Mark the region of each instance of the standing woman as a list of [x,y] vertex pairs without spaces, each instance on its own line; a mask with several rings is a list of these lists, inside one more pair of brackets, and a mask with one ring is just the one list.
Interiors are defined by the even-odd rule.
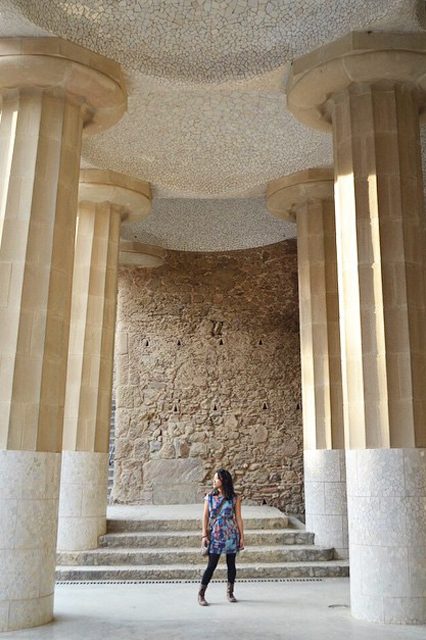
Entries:
[[236,575],[236,567],[235,563],[237,551],[244,549],[243,521],[241,514],[241,499],[234,492],[232,477],[228,471],[222,468],[215,473],[213,480],[213,491],[206,495],[204,503],[202,546],[208,547],[209,551],[208,555],[209,561],[203,576],[198,596],[198,603],[202,606],[209,605],[205,599],[205,592],[215,570],[222,552],[226,553],[228,574],[227,597],[230,602],[237,602],[233,592]]

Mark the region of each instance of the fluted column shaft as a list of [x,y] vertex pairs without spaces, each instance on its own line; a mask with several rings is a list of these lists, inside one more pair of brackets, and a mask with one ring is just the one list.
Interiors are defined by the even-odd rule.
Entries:
[[58,547],[62,552],[97,548],[99,536],[106,532],[106,517],[108,474],[108,452],[110,427],[118,264],[121,221],[143,219],[150,211],[150,189],[148,184],[113,172],[96,170],[85,170],[81,173],[72,298],[71,323],[67,378],[59,518]]
[[107,452],[109,440],[109,421],[111,408],[112,370],[111,364],[113,356],[117,280],[117,268],[121,220],[120,210],[110,203],[85,203],[79,206],[74,271],[74,280],[68,367],[63,450],[71,450]]
[[77,205],[77,191],[83,122],[81,107],[63,96],[52,96],[45,90],[16,89],[4,91],[0,132],[1,266],[4,275],[2,291],[3,303],[0,307],[0,322],[2,329],[0,336],[1,360],[0,397],[0,446],[5,449],[59,452],[61,448],[64,389],[68,338],[74,231]]
[[299,299],[304,427],[304,449],[343,449],[343,419],[341,377],[336,255],[335,238],[334,206],[333,199],[304,201],[297,209]]
[[409,87],[385,81],[374,85],[358,84],[334,95],[330,102],[333,124],[335,152],[338,256],[341,290],[342,350],[345,380],[346,435],[349,448],[410,447],[426,447],[426,342],[423,338],[425,311],[425,262],[426,258],[424,210],[418,112],[419,108],[416,92]]
[[[2,110],[0,126],[0,488],[0,630],[8,631],[46,623],[52,619],[63,417],[79,167],[83,127],[100,130],[121,116],[125,102],[118,65],[99,57],[90,57],[85,49],[55,38],[43,39],[3,39],[0,54],[0,90],[2,94]],[[106,123],[102,118],[102,110],[107,110]]]

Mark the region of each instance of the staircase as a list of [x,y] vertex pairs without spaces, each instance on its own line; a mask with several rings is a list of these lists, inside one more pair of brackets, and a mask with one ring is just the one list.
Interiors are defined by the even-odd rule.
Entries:
[[[99,539],[100,548],[94,550],[78,552],[59,552],[56,578],[61,581],[200,580],[207,561],[200,554],[200,505],[169,506],[171,516],[186,513],[191,506],[194,515],[183,519],[175,517],[151,517],[150,508],[134,507],[130,518],[125,515],[133,508],[121,507],[110,507],[109,511],[120,515],[108,519],[108,533]],[[349,575],[348,561],[334,559],[334,549],[314,546],[314,534],[290,526],[286,517],[276,509],[269,507],[244,507],[243,511],[246,548],[237,558],[238,579],[310,578],[315,577],[345,577]],[[223,557],[214,575],[216,579],[226,579],[226,563]],[[164,516],[168,508],[164,506],[160,511]],[[144,512],[141,518],[137,516],[138,510]]]

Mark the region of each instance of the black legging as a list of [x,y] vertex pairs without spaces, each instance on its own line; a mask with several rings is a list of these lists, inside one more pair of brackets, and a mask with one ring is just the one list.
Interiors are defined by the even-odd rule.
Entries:
[[[202,585],[206,586],[208,585],[217,566],[221,554],[215,554],[209,553],[209,561],[206,569],[203,575],[202,580]],[[226,557],[228,573],[228,582],[234,584],[236,577],[236,554],[232,554],[228,553]]]

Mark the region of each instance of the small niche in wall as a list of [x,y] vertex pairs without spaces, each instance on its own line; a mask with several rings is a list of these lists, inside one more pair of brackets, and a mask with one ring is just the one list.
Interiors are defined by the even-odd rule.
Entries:
[[150,346],[150,342],[147,338],[143,340],[143,347],[148,348]]
[[268,406],[266,402],[263,402],[262,405],[262,409],[263,411],[267,411],[268,410]]
[[182,340],[178,339],[176,345],[177,347],[181,347],[182,345],[181,341]]
[[223,338],[220,338],[218,342],[219,346],[223,346],[224,345],[224,341]]
[[299,401],[296,406],[296,410],[300,411],[302,408],[301,404]]
[[211,320],[212,326],[211,330],[211,334],[213,337],[217,337],[222,335],[224,321],[216,320]]
[[257,346],[263,346],[263,342],[262,338],[260,338],[257,343]]
[[172,407],[172,412],[173,414],[177,414],[180,413],[180,400],[176,400],[178,401],[174,401]]

